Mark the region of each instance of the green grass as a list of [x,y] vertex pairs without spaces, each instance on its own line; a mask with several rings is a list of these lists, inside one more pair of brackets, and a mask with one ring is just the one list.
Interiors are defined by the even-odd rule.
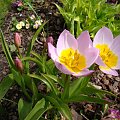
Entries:
[[0,0],[0,28],[4,22],[5,15],[6,15],[10,7],[10,5],[13,0]]

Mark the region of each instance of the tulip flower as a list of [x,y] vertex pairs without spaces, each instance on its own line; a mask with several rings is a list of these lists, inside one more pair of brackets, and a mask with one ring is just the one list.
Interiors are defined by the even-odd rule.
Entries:
[[14,38],[14,43],[17,48],[19,48],[21,45],[21,38],[19,34],[20,33],[15,33]]
[[89,48],[90,41],[90,37],[88,32],[86,31],[82,32],[80,36],[76,39],[74,37],[69,31],[65,30],[60,34],[60,35],[58,39],[57,45],[56,49],[51,43],[48,43],[48,49],[49,55],[54,62],[56,66],[59,70],[65,74],[70,74],[74,76],[83,76],[91,74],[94,71],[88,69],[96,60],[99,54],[99,52],[96,48],[90,47]]
[[119,69],[120,69],[120,45],[119,47],[120,41],[120,36],[119,36],[114,39],[113,40],[113,36],[111,30],[106,27],[104,27],[100,29],[96,34],[93,42],[93,46],[97,48],[98,50],[99,48],[99,56],[97,60],[96,59],[96,64],[98,64],[101,71],[107,74],[112,74],[110,75],[118,76],[118,74],[116,70]]

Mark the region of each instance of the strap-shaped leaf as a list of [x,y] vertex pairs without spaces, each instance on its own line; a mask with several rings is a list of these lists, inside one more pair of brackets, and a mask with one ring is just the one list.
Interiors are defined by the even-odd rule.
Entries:
[[7,92],[12,85],[14,81],[13,79],[13,75],[11,74],[10,74],[3,79],[2,80],[0,84],[0,100],[4,97]]
[[45,74],[47,77],[51,79],[57,83],[59,83],[63,88],[63,85],[61,81],[57,76]]
[[55,93],[57,95],[59,92],[56,86],[55,85],[55,84],[51,78],[50,78],[45,74],[41,74],[43,78],[44,77],[46,79],[51,86],[51,87]]
[[[40,26],[36,32],[35,33],[29,45],[26,55],[28,58],[30,55],[30,53],[36,40],[36,39],[43,28],[44,26],[48,21],[46,22]],[[27,61],[25,65],[25,67],[28,74],[29,72],[29,62]]]
[[84,95],[80,94],[82,95],[77,95],[73,96],[67,100],[65,101],[69,103],[70,102],[89,102],[94,103],[105,104],[109,104],[111,103],[103,99],[101,99],[97,97],[95,97]]
[[75,81],[71,84],[69,93],[70,97],[75,95],[79,95],[81,93],[84,88],[86,88],[87,85],[89,81],[90,77],[82,77],[80,78],[76,79],[78,80],[73,80]]
[[58,109],[58,111],[60,111],[68,120],[72,120],[72,117],[71,112],[67,104],[63,103],[63,101],[59,98],[56,96],[57,97],[46,96],[46,99],[50,101],[53,105],[54,107]]
[[29,45],[28,50],[26,56],[29,56],[34,44],[36,40],[36,39],[43,28],[44,26],[48,21],[44,23],[38,28],[38,29],[35,33]]
[[39,120],[39,119],[47,109],[46,107],[45,109],[45,99],[44,98],[42,99],[36,103],[36,105],[34,107],[27,116],[24,120]]
[[0,30],[0,35],[1,33],[0,42],[1,40],[3,50],[5,54],[10,67],[11,68],[15,68],[15,66],[12,58],[10,52],[6,41],[5,41],[3,33],[1,29]]
[[42,76],[37,75],[33,74],[29,74],[30,77],[37,79],[45,83],[50,90],[56,94],[58,94],[59,91],[58,90],[53,81],[54,80],[52,80],[48,78],[44,75],[42,73]]
[[20,60],[25,61],[32,61],[36,63],[40,68],[43,67],[42,63],[38,60],[35,58],[29,57],[25,57]]
[[18,104],[18,108],[19,118],[20,120],[24,120],[25,118],[32,109],[32,103],[27,102],[25,101],[21,98],[20,97]]
[[42,61],[42,56],[39,54],[33,51],[29,52],[33,55],[35,56],[33,57],[36,57],[41,63]]
[[103,90],[99,89],[98,89],[94,87],[88,86],[90,87],[85,87],[87,88],[83,89],[83,93],[85,94],[89,94],[93,95],[94,93],[94,95],[98,93],[99,94],[105,95],[106,94],[114,96],[116,96],[116,95],[108,91]]

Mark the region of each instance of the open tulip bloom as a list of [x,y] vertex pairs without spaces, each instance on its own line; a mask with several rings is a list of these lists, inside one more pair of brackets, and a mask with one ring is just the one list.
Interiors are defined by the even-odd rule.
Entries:
[[57,42],[57,46],[56,48],[50,43],[48,43],[48,49],[49,55],[55,63],[56,66],[59,70],[65,74],[72,74],[74,76],[83,76],[91,74],[94,71],[88,69],[96,60],[97,59],[99,54],[99,50],[95,48],[90,45],[91,43],[90,37],[88,31],[86,31],[82,32],[80,36],[76,39],[74,37],[69,31],[65,30],[60,34],[60,35]]
[[100,53],[98,58],[96,62],[96,64],[98,64],[101,71],[102,71],[107,74],[112,74],[110,75],[118,76],[118,75],[117,71],[114,70],[120,69],[120,36],[117,36],[114,40],[113,37],[112,32],[106,27],[104,27],[100,29],[96,34],[93,42],[93,46],[97,48],[98,48]]

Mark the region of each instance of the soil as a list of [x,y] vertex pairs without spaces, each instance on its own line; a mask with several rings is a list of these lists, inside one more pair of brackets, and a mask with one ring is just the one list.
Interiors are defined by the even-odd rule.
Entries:
[[[39,2],[33,2],[33,5],[35,10],[40,17],[45,21],[49,20],[49,21],[46,26],[44,32],[44,34],[40,34],[38,38],[38,42],[35,43],[34,50],[39,53],[41,53],[40,52],[42,48],[42,44],[40,45],[39,43],[43,43],[46,39],[49,36],[53,36],[53,37],[56,42],[59,35],[65,28],[64,20],[57,9],[53,2],[60,4],[57,0],[45,0],[43,3]],[[106,96],[106,100],[107,99],[112,102],[117,103],[108,107],[110,108],[117,109],[119,109],[120,111],[120,72],[118,71],[119,72],[119,76],[115,77],[110,75],[107,75],[103,73],[96,67],[96,69],[91,80],[93,84],[102,89],[107,90],[117,95],[117,97],[115,98],[110,96]],[[1,106],[0,106],[3,112],[0,112],[0,120],[18,120],[17,106],[16,102],[17,103],[19,99],[22,95],[22,93],[19,87],[20,86],[15,85],[14,86],[10,88],[10,89],[3,100],[1,102]],[[101,120],[101,119],[105,120],[106,118],[102,116],[102,105],[97,104],[93,104],[84,102],[85,103],[74,103],[70,104],[71,108],[75,111],[73,113],[77,115],[78,116],[82,116],[77,120],[82,120],[80,119],[87,120]],[[25,19],[26,19],[26,17],[33,14],[33,12],[29,10],[23,10],[19,12],[15,9],[10,9],[9,12],[5,18],[4,24],[3,24],[2,28],[5,38],[9,45],[13,44],[14,37],[14,32],[11,31],[12,25],[11,20],[12,22],[12,17],[16,17],[18,21]],[[0,43],[0,80],[2,80],[9,72],[9,67],[5,57],[5,56]],[[22,37],[22,42],[23,56],[29,43],[35,31],[30,29],[26,30],[27,29],[23,29],[19,31]],[[83,115],[79,115],[82,111]],[[33,64],[32,67],[34,66]],[[10,102],[13,101],[15,102]]]

